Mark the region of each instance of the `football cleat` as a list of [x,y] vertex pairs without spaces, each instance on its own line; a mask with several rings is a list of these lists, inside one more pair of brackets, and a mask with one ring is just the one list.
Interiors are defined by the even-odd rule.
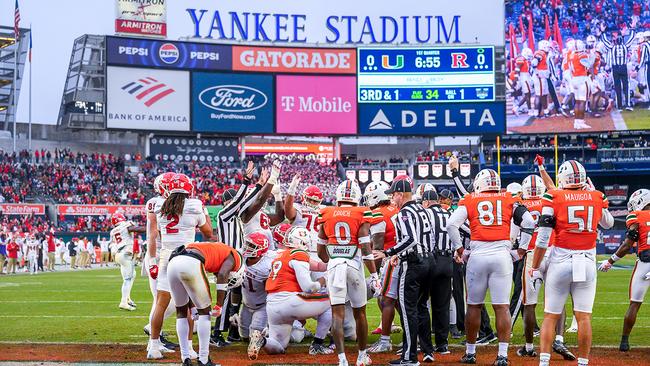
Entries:
[[250,360],[256,360],[258,356],[259,352],[265,343],[265,339],[260,330],[254,330],[250,337],[250,342],[247,351],[248,356]]
[[389,342],[383,342],[379,340],[368,348],[366,352],[373,353],[381,353],[388,352],[392,351],[392,344]]
[[312,343],[309,348],[309,354],[312,355],[324,355],[333,354],[335,350],[333,350],[321,343]]
[[435,348],[435,353],[438,353],[443,355],[451,353],[447,345],[442,345],[444,346],[439,346]]
[[155,347],[151,347],[147,352],[147,359],[161,359],[164,357],[161,351]]
[[619,351],[623,352],[627,352],[631,349],[630,348],[629,342],[625,341],[621,341],[620,345],[619,346]]
[[377,335],[382,333],[382,329],[381,327],[377,327],[376,329],[371,332],[371,334]]
[[564,343],[557,340],[556,339],[553,343],[552,347],[554,352],[559,354],[566,360],[576,360],[576,356],[568,349]]
[[214,346],[218,348],[222,348],[230,345],[230,343],[225,340],[221,334],[217,334],[219,335],[213,335],[210,339],[210,345]]
[[529,351],[527,350],[525,346],[523,346],[517,350],[516,353],[518,356],[523,357],[537,357],[537,353],[534,349]]
[[198,355],[196,351],[194,349],[190,349],[189,351],[189,355],[191,360],[195,360],[198,359]]
[[391,327],[391,333],[401,333],[402,331],[402,327],[398,325],[394,325],[394,323]]
[[166,335],[161,332],[159,339],[162,344],[166,349],[171,350],[175,350],[179,349],[179,345],[173,342],[172,342],[166,338]]
[[136,308],[132,306],[127,303],[120,303],[119,306],[119,308],[123,310],[132,311],[136,310]]
[[423,357],[422,362],[425,363],[433,363],[434,361],[434,355],[432,354],[424,354]]
[[462,338],[463,334],[458,328],[455,324],[450,326],[450,331],[452,339],[458,339]]
[[209,357],[206,363],[204,363],[199,360],[198,362],[198,366],[221,366],[218,364],[213,363]]
[[490,334],[480,338],[476,341],[476,345],[487,345],[497,340],[497,337],[492,333]]
[[356,366],[368,366],[372,365],[372,361],[369,355],[367,353],[362,357],[358,357],[356,362]]
[[497,356],[497,357],[494,363],[493,362],[493,366],[509,366],[510,364],[507,357],[505,356]]
[[127,303],[131,306],[133,307],[137,307],[137,305],[133,300],[129,299],[128,299]]
[[476,354],[473,354],[465,353],[461,359],[460,362],[462,364],[476,364]]
[[193,366],[192,362],[190,358],[187,358],[183,361],[182,366]]

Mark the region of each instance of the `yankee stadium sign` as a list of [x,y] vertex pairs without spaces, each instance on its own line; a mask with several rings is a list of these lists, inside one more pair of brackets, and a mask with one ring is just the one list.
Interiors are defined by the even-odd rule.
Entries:
[[[188,0],[181,5],[185,13],[181,28],[188,37],[211,39],[223,41],[240,41],[270,43],[344,44],[423,44],[480,43],[499,46],[504,44],[503,29],[503,2],[496,0],[458,0],[451,2],[436,2],[416,0],[382,1],[381,6],[372,0],[334,0],[326,1],[316,0],[288,1],[228,0],[208,3],[194,0]],[[484,24],[491,24],[488,29]]]

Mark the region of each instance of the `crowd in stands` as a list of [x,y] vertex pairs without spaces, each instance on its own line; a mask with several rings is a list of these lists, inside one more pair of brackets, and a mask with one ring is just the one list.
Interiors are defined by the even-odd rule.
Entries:
[[416,161],[420,162],[431,161],[447,161],[451,156],[455,156],[461,160],[465,161],[470,160],[474,162],[478,159],[478,156],[467,151],[463,150],[453,149],[455,150],[443,150],[423,151],[419,152],[417,156]]
[[388,160],[372,159],[359,159],[354,156],[347,155],[343,155],[339,163],[344,167],[365,166],[387,167],[391,164],[404,164],[409,162],[401,157],[393,157]]

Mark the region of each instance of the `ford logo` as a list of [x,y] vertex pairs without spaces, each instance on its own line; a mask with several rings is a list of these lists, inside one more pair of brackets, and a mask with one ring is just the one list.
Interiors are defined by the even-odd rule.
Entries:
[[204,106],[218,111],[227,112],[247,112],[259,109],[266,105],[268,101],[267,96],[257,89],[240,85],[221,85],[205,89],[199,95],[199,100]]

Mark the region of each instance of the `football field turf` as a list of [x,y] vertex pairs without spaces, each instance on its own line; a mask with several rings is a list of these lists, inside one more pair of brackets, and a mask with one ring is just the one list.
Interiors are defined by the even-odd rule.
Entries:
[[[147,340],[142,330],[147,321],[151,300],[146,278],[138,276],[133,289],[132,297],[138,305],[137,311],[127,312],[118,309],[121,284],[121,277],[117,268],[99,270],[47,273],[31,275],[0,276],[0,342],[15,343],[121,343],[145,345]],[[623,319],[628,303],[628,285],[633,262],[630,256],[621,262],[627,268],[612,270],[608,273],[599,273],[597,297],[593,315],[593,344],[603,346],[618,346]],[[650,346],[650,309],[642,307],[630,340],[631,346]],[[379,320],[379,312],[373,299],[368,307],[369,328],[374,329]],[[512,344],[523,344],[521,318],[516,323]],[[576,346],[576,333],[566,334],[567,345]],[[174,321],[166,321],[165,331],[174,334]],[[400,343],[401,334],[393,334],[393,343]],[[538,309],[538,320],[541,325],[542,310],[540,305]],[[374,342],[378,336],[371,336],[370,342]],[[460,341],[450,339],[452,344]]]

